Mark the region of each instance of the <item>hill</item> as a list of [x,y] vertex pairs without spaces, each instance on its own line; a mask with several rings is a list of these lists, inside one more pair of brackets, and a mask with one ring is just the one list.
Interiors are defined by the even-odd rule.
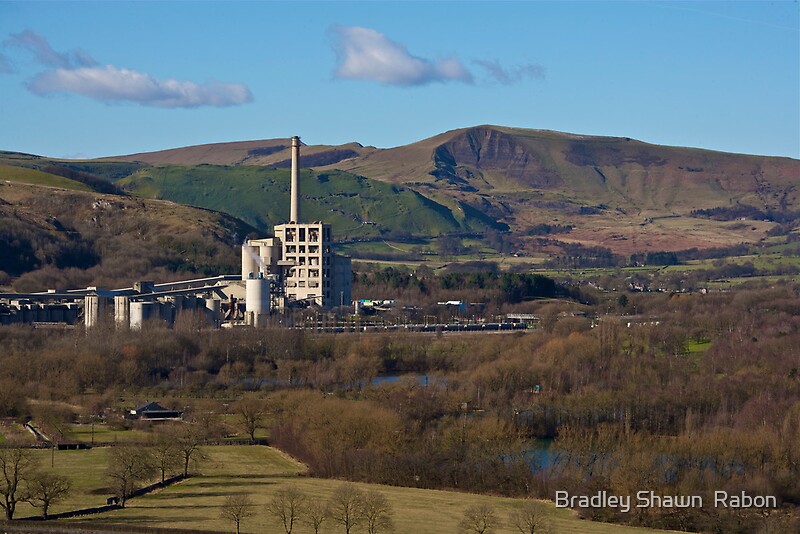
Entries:
[[[773,232],[788,232],[800,219],[800,201],[796,187],[800,184],[800,162],[794,159],[723,153],[689,148],[658,146],[627,138],[593,136],[485,125],[446,132],[405,146],[383,150],[358,144],[303,146],[301,156],[304,217],[333,223],[335,235],[344,240],[406,236],[428,237],[456,233],[483,233],[490,229],[504,233],[504,246],[521,254],[573,254],[588,247],[625,256],[635,253],[715,248],[757,242]],[[232,213],[265,233],[287,217],[289,138],[195,146],[88,161],[62,161],[21,154],[0,153],[0,178],[9,167],[22,167],[79,182],[91,190],[173,201]],[[44,176],[31,175],[23,180],[46,180]]]
[[[203,164],[236,166],[241,165],[260,165],[284,168],[290,167],[291,155],[291,138],[208,144],[107,158],[100,161],[143,163],[154,165],[170,164],[175,165],[199,165]],[[302,145],[300,162],[302,167],[315,167],[334,164],[346,159],[367,155],[375,151],[374,147],[366,147],[354,142],[339,146],[319,145],[312,146]]]
[[[401,147],[381,150],[352,143],[348,145],[303,147],[304,164],[320,171],[345,170],[353,174],[406,187],[450,211],[457,221],[461,212],[493,222],[496,228],[508,225],[519,249],[531,251],[542,248],[538,228],[554,226],[573,229],[558,239],[563,242],[607,247],[618,253],[716,247],[760,240],[773,225],[767,216],[746,217],[752,220],[743,225],[737,216],[721,222],[697,216],[697,210],[753,208],[757,213],[793,213],[800,209],[796,185],[800,184],[800,162],[794,159],[723,153],[689,148],[657,146],[628,138],[587,136],[557,132],[485,125],[455,130]],[[221,163],[240,166],[255,165],[288,166],[288,139],[210,145],[113,158],[151,163]]]
[[[480,231],[495,224],[494,220],[478,215],[455,214],[447,207],[433,201],[410,188],[373,180],[336,170],[321,172],[305,169],[301,172],[300,183],[303,194],[302,211],[305,220],[321,220],[333,224],[338,239],[405,233],[427,235],[465,231]],[[138,196],[168,199],[185,204],[206,207],[231,213],[265,232],[270,232],[273,226],[287,220],[289,200],[289,170],[250,165],[233,167],[202,164],[198,166],[158,165],[141,168],[128,177],[117,182],[120,187]]]
[[226,214],[179,205],[169,201],[158,201],[54,187],[2,181],[0,185],[0,286],[9,284],[15,276],[14,288],[23,292],[56,288],[99,286],[128,286],[132,280],[151,278],[162,280],[186,278],[188,273],[203,275],[239,272],[239,245],[254,228]]
[[[57,532],[122,532],[125,528],[180,529],[200,529],[204,532],[230,532],[233,524],[219,515],[227,495],[246,494],[254,501],[253,514],[242,522],[242,532],[284,532],[280,519],[267,512],[267,504],[277,492],[292,488],[316,502],[325,503],[344,482],[306,476],[303,465],[272,447],[228,446],[204,446],[203,472],[180,483],[129,501],[124,509],[72,519],[47,522],[47,526]],[[504,524],[510,513],[521,508],[527,500],[459,492],[354,483],[351,485],[365,492],[378,491],[388,498],[396,532],[426,534],[455,531],[467,507],[481,504],[492,505],[501,521],[497,534],[512,534],[513,526]],[[104,469],[95,468],[108,464],[108,446],[82,451],[58,451],[52,470],[72,480],[73,490],[66,500],[53,506],[55,513],[91,505],[101,506],[110,492]],[[592,534],[616,533],[647,534],[667,531],[582,520],[571,510],[555,507],[552,502],[536,501],[542,508],[548,524],[561,533]],[[16,517],[37,516],[40,512],[27,503],[20,503]],[[9,525],[20,524],[34,532],[40,532],[38,523],[15,521]],[[338,532],[336,524],[328,518],[320,532]],[[51,461],[42,450],[34,453],[42,465]],[[300,529],[295,522],[295,532],[309,532],[308,528]]]
[[695,149],[652,145],[627,138],[585,136],[546,131],[482,126],[451,131],[407,146],[375,152],[364,157],[338,162],[337,167],[368,177],[408,186],[439,200],[446,196],[509,224],[515,234],[531,245],[525,234],[538,225],[572,225],[575,229],[562,239],[587,245],[601,245],[623,253],[647,250],[676,250],[694,247],[705,248],[759,240],[771,226],[758,220],[744,228],[737,224],[709,224],[692,213],[697,210],[749,206],[761,211],[794,212],[800,208],[797,187],[800,183],[800,162],[794,159],[721,153]]

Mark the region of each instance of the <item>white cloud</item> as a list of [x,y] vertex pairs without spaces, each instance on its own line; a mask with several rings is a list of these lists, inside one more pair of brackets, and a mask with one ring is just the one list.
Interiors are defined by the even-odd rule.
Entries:
[[[30,30],[13,35],[5,43],[28,49],[33,53],[37,61],[51,69],[38,74],[26,83],[27,88],[36,95],[43,96],[58,93],[73,93],[107,103],[130,102],[146,106],[169,108],[191,108],[203,106],[225,107],[245,104],[253,101],[253,96],[246,85],[213,81],[204,83],[171,79],[158,79],[147,73],[111,65],[100,66],[87,52],[80,50],[64,53],[56,52],[44,37]],[[3,56],[0,54],[0,73],[3,67]]]
[[86,67],[98,64],[88,53],[80,49],[67,53],[60,53],[54,50],[43,36],[31,30],[26,30],[17,34],[13,34],[4,44],[22,47],[27,49],[33,53],[39,63],[49,67],[66,68]]
[[128,101],[150,106],[169,108],[209,106],[221,107],[245,104],[253,100],[252,94],[245,85],[214,82],[202,84],[171,79],[159,80],[146,73],[107,65],[100,67],[86,67],[74,69],[57,69],[41,73],[28,83],[29,90],[38,95],[43,95],[55,93],[74,93],[105,102]]
[[472,62],[486,70],[487,74],[496,81],[504,85],[512,85],[520,82],[527,78],[541,79],[545,79],[545,69],[541,65],[531,64],[520,65],[508,68],[502,66],[498,61],[478,60]]
[[473,79],[471,73],[454,57],[433,61],[411,55],[406,47],[389,39],[384,35],[370,28],[338,26],[333,29],[335,41],[334,46],[337,56],[338,63],[335,73],[336,78],[367,80],[376,81],[386,85],[409,86],[423,85],[428,83],[453,81],[472,83]]
[[15,71],[10,61],[7,56],[0,52],[0,74],[9,74]]

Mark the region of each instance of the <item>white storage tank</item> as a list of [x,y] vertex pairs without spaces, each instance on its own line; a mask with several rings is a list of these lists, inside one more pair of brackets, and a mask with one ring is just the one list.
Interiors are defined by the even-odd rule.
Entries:
[[258,277],[250,278],[246,280],[246,309],[248,321],[251,325],[256,326],[269,314],[270,292],[270,287],[269,280],[260,275]]
[[263,264],[269,266],[275,266],[281,258],[282,247],[275,243],[275,239],[262,240],[262,243],[259,247],[259,256]]
[[134,330],[141,330],[144,322],[153,318],[160,318],[160,304],[157,302],[130,302],[130,328]]
[[115,313],[114,311],[115,322],[117,326],[125,328],[130,324],[130,300],[128,296],[115,296],[114,299]]
[[220,299],[214,298],[205,298],[205,307],[207,315],[212,323],[217,327],[221,316],[221,303]]
[[259,271],[259,247],[246,244],[242,246],[242,280],[246,280],[252,276],[254,277],[258,275]]

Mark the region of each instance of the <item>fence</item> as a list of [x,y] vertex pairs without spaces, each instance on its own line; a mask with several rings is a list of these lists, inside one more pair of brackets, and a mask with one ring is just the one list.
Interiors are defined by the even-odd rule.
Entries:
[[[53,519],[65,519],[88,515],[98,514],[119,509],[122,507],[117,503],[119,499],[116,495],[108,499],[109,504],[102,506],[77,510],[48,515],[48,520]],[[189,477],[181,474],[166,479],[163,483],[160,481],[132,492],[128,498],[132,498],[144,495],[158,489],[167,487]],[[44,520],[40,517],[28,517],[19,521],[29,521],[34,522]],[[3,529],[8,530],[4,524]],[[18,521],[12,523],[16,525]]]

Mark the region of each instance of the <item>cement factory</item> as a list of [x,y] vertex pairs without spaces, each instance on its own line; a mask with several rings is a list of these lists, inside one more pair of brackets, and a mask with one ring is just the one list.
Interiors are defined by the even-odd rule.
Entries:
[[207,278],[157,284],[151,281],[138,281],[128,288],[116,289],[89,288],[35,293],[0,293],[0,324],[76,325],[82,323],[89,329],[105,321],[112,321],[117,327],[141,329],[147,320],[157,320],[171,325],[181,313],[191,312],[205,318],[213,326],[266,326],[272,314],[293,308],[313,306],[325,310],[351,304],[351,259],[332,252],[333,237],[330,225],[320,221],[301,223],[299,176],[300,137],[294,136],[291,141],[291,185],[289,222],[274,226],[274,237],[247,240],[241,247],[241,274],[230,274]]

